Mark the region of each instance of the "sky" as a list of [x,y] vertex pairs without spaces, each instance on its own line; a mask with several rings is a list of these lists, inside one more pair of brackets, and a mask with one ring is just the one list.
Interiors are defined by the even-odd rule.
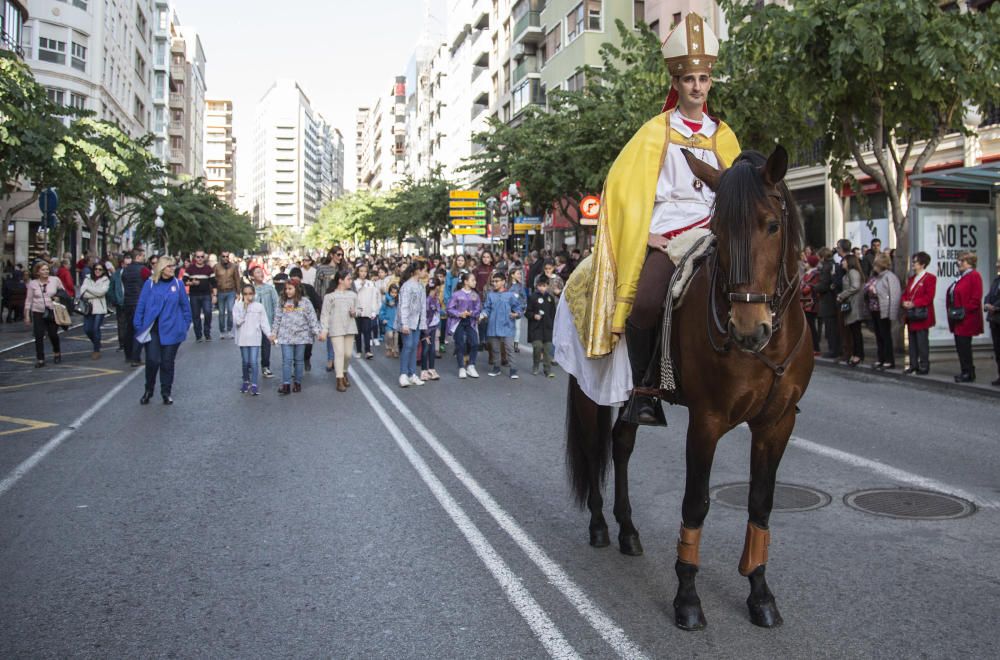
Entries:
[[[234,103],[234,134],[237,140],[237,192],[248,192],[252,163],[252,133],[256,104],[275,79],[295,78],[311,101],[312,109],[341,131],[345,142],[345,185],[354,188],[354,149],[356,108],[369,104],[393,82],[394,76],[404,74],[425,22],[424,0],[175,0],[174,6],[181,24],[198,30],[206,56],[207,96],[231,99]],[[432,20],[442,32],[445,16],[443,0],[430,0]]]

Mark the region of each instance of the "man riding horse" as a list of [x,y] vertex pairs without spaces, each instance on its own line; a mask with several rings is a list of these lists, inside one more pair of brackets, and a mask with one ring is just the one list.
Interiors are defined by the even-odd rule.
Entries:
[[692,12],[668,36],[661,47],[673,81],[662,113],[646,123],[622,150],[611,169],[606,182],[594,256],[594,284],[591,290],[590,317],[580,337],[588,359],[612,354],[621,335],[625,334],[633,388],[626,414],[629,422],[649,425],[666,424],[661,405],[644,379],[655,352],[661,314],[675,266],[667,254],[668,243],[685,232],[708,225],[716,193],[694,175],[682,152],[682,148],[718,170],[728,168],[741,151],[736,136],[725,123],[708,115],[707,97],[712,86],[712,69],[718,54],[719,41],[700,16]]

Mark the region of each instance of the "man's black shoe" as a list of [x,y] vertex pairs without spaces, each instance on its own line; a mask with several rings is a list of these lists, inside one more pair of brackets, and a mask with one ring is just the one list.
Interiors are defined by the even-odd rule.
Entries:
[[170,395],[167,395],[162,397],[163,404],[166,405],[171,405],[174,403],[173,400]]
[[954,381],[957,383],[967,383],[975,381],[975,375],[968,373],[963,373],[954,377]]
[[143,395],[140,400],[140,405],[144,405],[148,404],[151,398],[153,393],[149,391],[145,391]]
[[1000,378],[997,378],[997,379],[991,382],[991,385],[996,387],[1000,387]]
[[915,371],[916,375],[928,375],[929,373],[929,369],[927,368],[923,368],[925,369],[918,369]]

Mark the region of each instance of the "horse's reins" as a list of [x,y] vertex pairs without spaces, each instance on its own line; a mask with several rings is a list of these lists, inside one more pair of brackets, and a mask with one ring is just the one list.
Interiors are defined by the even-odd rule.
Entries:
[[[732,343],[728,329],[721,321],[716,299],[717,291],[721,288],[730,304],[767,304],[771,307],[772,327],[771,339],[782,329],[784,316],[799,288],[800,274],[789,277],[787,271],[788,233],[788,209],[785,197],[780,194],[768,194],[780,201],[782,241],[779,269],[773,294],[729,291],[728,281],[718,286],[720,269],[717,250],[713,253],[708,314],[707,332],[710,344],[717,353],[727,353]],[[778,363],[762,353],[769,343],[770,339],[761,348],[752,351],[744,349],[772,370],[775,375],[764,403],[751,420],[760,415],[772,402],[777,390],[777,384],[801,347],[807,330],[805,326],[794,346],[782,362]],[[713,327],[726,340],[719,346],[713,331]],[[731,306],[729,307],[727,319],[731,318]]]

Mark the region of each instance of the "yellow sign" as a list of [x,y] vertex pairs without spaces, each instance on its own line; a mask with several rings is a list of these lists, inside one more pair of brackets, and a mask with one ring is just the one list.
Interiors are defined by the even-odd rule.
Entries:
[[454,226],[485,226],[486,222],[484,219],[454,219],[450,222]]
[[449,210],[449,217],[454,218],[485,218],[486,214],[485,210],[460,209],[458,210]]
[[465,200],[452,200],[448,203],[451,209],[469,208],[485,208],[485,204],[479,201]]
[[465,199],[478,200],[480,196],[479,191],[471,190],[451,190],[449,194],[450,199]]
[[449,232],[453,235],[485,235],[485,227],[480,228],[452,228]]
[[536,230],[540,228],[540,225],[532,223],[514,223],[513,228],[514,233],[522,233],[533,230]]

